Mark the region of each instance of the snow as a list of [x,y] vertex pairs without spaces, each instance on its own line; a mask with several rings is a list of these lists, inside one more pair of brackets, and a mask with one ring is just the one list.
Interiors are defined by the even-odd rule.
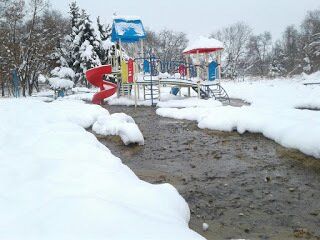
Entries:
[[[108,111],[96,105],[91,105],[78,101],[55,101],[51,103],[46,103],[32,99],[1,99],[0,104],[0,150],[1,154],[0,183],[0,239],[16,240],[21,239],[89,239],[132,240],[148,239],[152,240],[161,239],[173,240],[178,239],[198,240],[203,238],[188,228],[188,223],[190,216],[188,205],[178,193],[175,188],[168,184],[153,185],[140,180],[128,167],[122,164],[120,159],[116,157],[90,133],[84,129],[94,124],[100,116],[104,115],[108,116]],[[125,119],[130,122],[129,117],[120,115],[113,118]]]
[[206,223],[203,223],[202,226],[203,231],[207,231],[209,227],[210,226]]
[[119,22],[115,24],[115,28],[117,33],[117,35],[121,36],[125,35],[126,32],[130,30],[131,31],[132,31],[138,36],[144,36],[145,34],[143,27],[139,22],[139,24],[132,22]]
[[78,92],[80,93],[77,93],[63,97],[66,99],[75,100],[81,100],[89,102],[91,102],[93,97],[94,93],[84,93]]
[[86,87],[74,87],[73,89],[72,87],[72,92],[77,93],[96,93],[98,90],[98,88],[90,88],[90,89]]
[[185,50],[184,49],[183,53],[186,53],[193,50],[200,49],[206,49],[204,48],[213,49],[223,49],[224,47],[223,43],[217,39],[204,37],[205,36],[200,36],[199,38],[189,44]]
[[71,68],[65,67],[58,67],[54,68],[51,72],[52,75],[56,77],[64,79],[65,78],[69,79],[73,79],[75,77],[75,73],[74,72]]
[[38,82],[40,83],[44,83],[48,80],[47,79],[44,75],[40,74],[39,74],[38,78]]
[[164,117],[197,121],[199,128],[205,128],[222,131],[231,131],[236,130],[241,134],[247,131],[257,133],[262,133],[264,136],[273,140],[285,147],[297,149],[304,153],[315,157],[320,158],[320,111],[289,109],[267,107],[263,108],[250,106],[238,108],[238,107],[225,106],[223,107],[204,108],[202,107],[192,107],[180,109],[176,108],[161,108],[157,109],[157,114]]
[[[120,98],[114,97],[109,97],[111,98],[107,98],[106,100],[109,105],[118,105],[131,106],[135,106],[135,100],[127,97],[118,97]],[[151,101],[149,100],[138,100],[137,103],[138,106],[151,106]]]
[[121,20],[130,21],[141,20],[141,17],[140,16],[126,15],[114,15],[113,18],[113,20]]
[[100,116],[94,124],[92,128],[93,131],[98,134],[107,136],[110,135],[118,135],[124,143],[126,145],[133,143],[137,143],[140,145],[144,145],[144,139],[142,134],[140,130],[133,119],[129,116],[123,113],[115,113],[113,114]]
[[188,99],[172,100],[166,101],[162,101],[157,104],[157,107],[166,108],[175,108],[194,107],[213,107],[222,106],[222,103],[213,99],[203,100],[205,99],[191,98],[186,98]]
[[285,147],[296,149],[308,155],[318,158],[320,158],[320,111],[304,110],[299,110],[303,108],[320,109],[320,85],[303,85],[307,82],[320,82],[320,72],[309,75],[305,75],[296,76],[290,79],[256,80],[252,80],[248,79],[242,82],[238,82],[232,81],[222,82],[222,85],[226,90],[231,98],[236,98],[244,100],[252,104],[244,107],[219,106],[202,104],[188,105],[188,102],[170,101],[158,104],[157,114],[164,117],[197,121],[199,128],[205,128],[222,131],[237,131],[242,134],[247,131],[257,133],[261,133],[266,137],[275,141]]
[[59,89],[71,89],[73,87],[74,83],[70,80],[57,77],[51,77],[53,78],[49,78],[49,84],[51,87],[51,88],[56,90]]
[[222,85],[227,92],[230,98],[237,98],[245,100],[255,106],[271,106],[285,108],[299,108],[305,106],[307,107],[320,108],[320,85],[304,85],[304,83],[316,82],[320,82],[320,72],[310,75],[303,75],[288,79],[259,80],[247,80],[243,82],[222,82]]
[[88,68],[87,63],[88,62],[94,66],[98,66],[101,65],[100,59],[99,58],[96,54],[94,48],[87,39],[82,44],[80,48],[80,57],[82,61],[81,65],[82,69],[86,70]]

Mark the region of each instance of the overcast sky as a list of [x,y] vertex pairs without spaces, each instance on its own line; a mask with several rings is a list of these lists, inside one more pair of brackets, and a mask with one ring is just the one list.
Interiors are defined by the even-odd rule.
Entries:
[[[79,6],[85,9],[92,17],[101,16],[103,21],[107,22],[111,22],[112,15],[115,11],[118,15],[133,15],[142,17],[144,25],[155,31],[165,28],[186,32],[188,37],[192,39],[200,35],[208,35],[215,30],[238,21],[243,21],[249,24],[253,29],[255,33],[260,33],[264,31],[270,31],[274,38],[279,38],[285,27],[291,24],[299,25],[308,10],[312,10],[320,8],[320,0],[193,0],[113,0],[77,0]],[[51,0],[51,5],[65,13],[69,12],[68,5],[70,1],[62,0]]]

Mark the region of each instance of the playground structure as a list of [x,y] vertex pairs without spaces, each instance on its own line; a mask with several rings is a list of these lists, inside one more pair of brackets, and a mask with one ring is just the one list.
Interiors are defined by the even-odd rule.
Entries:
[[112,72],[112,66],[110,65],[104,65],[91,69],[86,72],[86,77],[89,82],[93,85],[100,88],[100,92],[94,94],[92,101],[95,104],[102,104],[103,99],[107,98],[111,96],[116,93],[117,89],[117,85],[114,83],[107,81],[103,79],[104,75],[111,74]]
[[[136,17],[121,17],[115,16],[113,21],[111,39],[114,44],[112,57],[109,60],[108,65],[102,66],[88,70],[86,76],[90,83],[100,88],[100,92],[96,93],[93,98],[93,103],[98,104],[102,103],[104,98],[110,97],[117,92],[118,97],[124,96],[125,97],[134,98],[136,107],[138,101],[143,94],[143,100],[150,100],[153,106],[155,102],[161,101],[162,87],[171,87],[171,94],[176,95],[182,95],[182,88],[188,88],[187,95],[191,97],[191,90],[196,91],[198,98],[204,99],[213,98],[227,104],[230,103],[228,95],[224,89],[220,86],[221,72],[221,54],[223,50],[223,44],[218,40],[201,37],[196,41],[187,47],[183,52],[185,59],[184,61],[176,61],[164,62],[151,52],[144,54],[143,40],[146,36],[144,28],[140,19]],[[140,42],[141,49],[136,58],[131,58],[125,55],[122,46],[123,43],[136,43]],[[116,79],[116,84],[103,79],[104,75],[108,78]]]

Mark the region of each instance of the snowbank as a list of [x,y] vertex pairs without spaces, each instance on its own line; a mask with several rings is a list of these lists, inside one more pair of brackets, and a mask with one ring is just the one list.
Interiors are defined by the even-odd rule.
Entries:
[[195,98],[186,98],[188,99],[176,100],[162,101],[157,104],[157,107],[166,108],[174,108],[193,107],[213,107],[222,106],[222,103],[218,101],[211,99],[207,100]]
[[157,109],[157,114],[164,117],[169,117],[179,119],[184,119],[197,121],[200,128],[205,128],[223,131],[231,131],[236,130],[240,133],[247,131],[257,133],[261,133],[265,136],[275,141],[285,147],[297,149],[304,153],[315,157],[320,158],[320,111],[315,111],[277,108],[273,106],[269,108],[253,107],[241,107],[241,108],[226,106],[227,107],[203,108],[199,107],[195,108],[185,108],[181,109],[173,108],[161,108]]
[[222,85],[227,92],[230,98],[239,98],[251,103],[252,105],[261,107],[268,106],[287,108],[297,108],[305,106],[315,108],[320,108],[320,85],[304,85],[305,82],[320,82],[319,74],[316,73],[311,75],[303,75],[290,79],[259,80],[253,81],[247,80],[243,82],[222,82]]
[[144,145],[144,138],[140,130],[133,119],[133,118],[123,113],[115,113],[108,116],[106,115],[100,116],[97,121],[93,126],[92,129],[95,133],[102,135],[117,135],[121,138],[125,145],[132,143],[137,143],[140,145]]
[[108,115],[107,111],[99,106],[86,104],[74,101],[56,101],[52,103],[48,103],[27,99],[21,100],[0,100],[0,148],[1,156],[0,165],[0,239],[16,240],[21,239],[96,239],[122,240],[127,239],[173,240],[180,239],[204,239],[188,228],[189,212],[187,204],[172,186],[168,184],[152,185],[141,180],[103,145],[99,143],[95,136],[84,129],[92,125],[102,115]]
[[[132,99],[125,97],[118,97],[120,98],[115,97],[112,97],[105,99],[108,103],[110,105],[120,105],[129,106],[133,106],[135,105],[135,101]],[[151,106],[151,101],[149,100],[143,101],[145,100],[138,100],[137,103],[137,105],[142,106]]]
[[91,102],[93,98],[94,94],[95,93],[84,93],[78,92],[80,93],[77,93],[63,97],[66,99],[77,100],[81,100],[89,102]]

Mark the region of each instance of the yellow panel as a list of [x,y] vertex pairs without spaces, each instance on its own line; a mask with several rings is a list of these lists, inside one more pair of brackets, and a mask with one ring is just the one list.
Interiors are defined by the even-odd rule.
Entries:
[[122,82],[124,83],[128,83],[128,67],[126,61],[122,60],[121,63],[121,72]]

